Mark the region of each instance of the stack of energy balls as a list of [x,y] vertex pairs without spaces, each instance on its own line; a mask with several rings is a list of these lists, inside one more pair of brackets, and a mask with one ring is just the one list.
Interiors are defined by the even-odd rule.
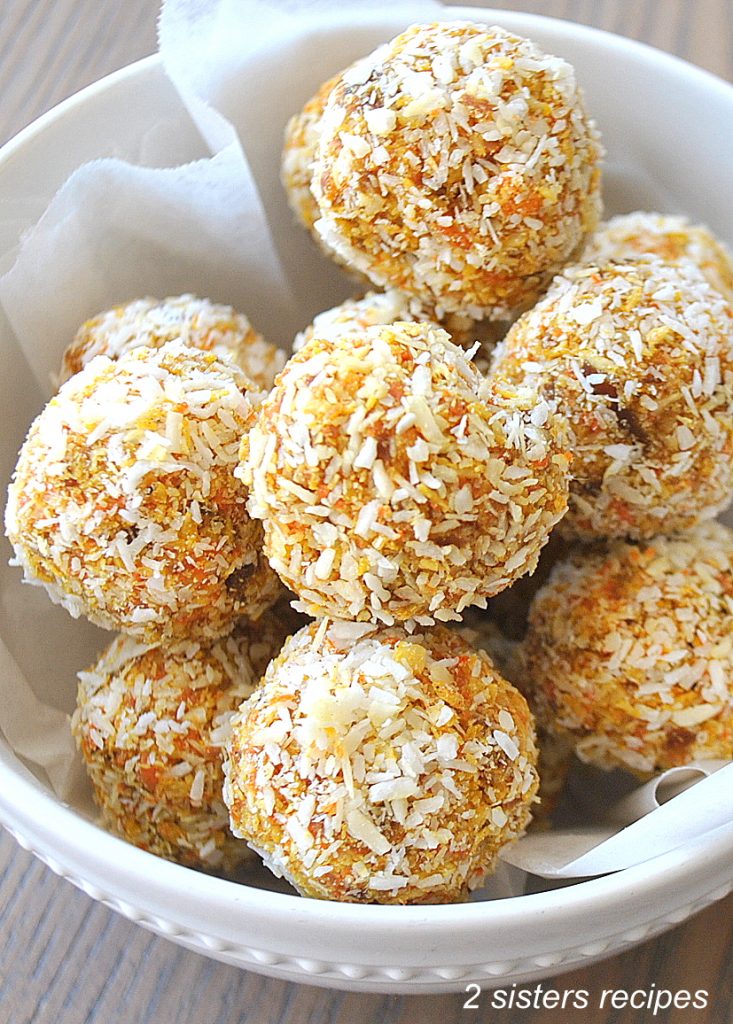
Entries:
[[27,580],[43,585],[53,601],[103,627],[121,632],[91,670],[82,673],[72,724],[105,824],[115,833],[152,852],[191,866],[229,873],[252,854],[232,837],[222,796],[222,750],[231,714],[251,691],[288,631],[277,616],[268,611],[283,591],[262,552],[262,526],[246,512],[246,493],[233,474],[248,410],[263,398],[285,356],[253,330],[246,318],[225,307],[186,295],[162,301],[140,300],[112,310],[84,324],[64,356],[61,377],[67,380],[33,423],[19,457],[6,508],[6,530]]
[[317,331],[329,337],[350,324],[358,330],[394,315],[442,324],[460,345],[479,344],[473,360],[486,375],[481,396],[511,387],[533,393],[565,426],[572,458],[569,506],[535,570],[489,601],[487,615],[469,614],[463,633],[491,652],[504,673],[522,688],[538,718],[542,809],[552,807],[572,752],[602,768],[621,767],[642,775],[697,758],[733,758],[730,530],[710,522],[733,498],[733,261],[724,246],[708,230],[681,217],[638,212],[599,224],[599,142],[568,65],[497,29],[461,23],[413,28],[327,83],[288,127],[283,176],[293,210],[325,250],[385,294],[372,293],[321,315],[297,340],[303,346]]
[[[133,302],[85,324],[64,360],[66,383],[30,429],[11,488],[6,523],[20,565],[73,613],[123,633],[81,680],[73,726],[108,827],[145,848],[190,865],[230,872],[253,850],[306,896],[381,903],[437,903],[465,899],[492,869],[502,846],[523,833],[536,806],[552,808],[571,755],[644,774],[698,757],[733,758],[733,533],[711,520],[733,499],[733,263],[711,233],[678,217],[636,213],[599,225],[601,145],[570,66],[524,39],[471,21],[414,26],[328,81],[287,127],[281,177],[291,206],[319,246],[358,280],[366,294],[324,312],[298,334],[288,362],[236,312],[191,297]],[[301,629],[279,604],[286,588],[295,593]]]

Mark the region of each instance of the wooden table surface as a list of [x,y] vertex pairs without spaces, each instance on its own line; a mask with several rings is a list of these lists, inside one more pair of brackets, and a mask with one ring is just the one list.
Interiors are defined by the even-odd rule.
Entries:
[[[706,990],[709,996],[707,1009],[660,1012],[633,1010],[572,1011],[510,1010],[490,1013],[485,993],[477,1010],[463,1010],[464,995],[411,997],[348,994],[274,981],[209,960],[144,932],[56,877],[0,830],[0,1024],[281,1024],[451,1024],[455,1021],[501,1020],[507,1024],[551,1023],[569,1020],[615,1024],[644,1021],[716,1024],[732,1021],[733,961],[729,954],[733,929],[733,896],[721,902],[675,930],[628,953],[557,979],[554,987],[587,989],[596,1005],[604,988]],[[0,144],[49,107],[101,76],[155,50],[156,0],[0,0]],[[733,0],[509,0],[494,6],[576,20],[638,39],[677,54],[728,79],[733,79]]]

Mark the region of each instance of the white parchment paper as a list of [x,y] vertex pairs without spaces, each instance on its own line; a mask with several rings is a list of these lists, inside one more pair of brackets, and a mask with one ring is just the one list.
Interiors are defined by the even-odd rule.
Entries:
[[733,823],[733,763],[713,761],[698,763],[694,766],[669,769],[610,807],[605,816],[607,826],[583,827],[529,835],[502,851],[502,858],[507,863],[545,878],[567,879],[600,875],[636,865],[698,839],[703,835]]
[[[241,308],[270,340],[288,347],[295,333],[319,312],[351,294],[354,286],[340,270],[321,256],[307,234],[296,226],[279,184],[279,156],[284,125],[325,79],[414,21],[454,16],[429,0],[376,8],[368,2],[263,3],[255,0],[165,0],[160,21],[161,56],[166,71],[212,156],[173,166],[142,166],[117,158],[96,159],[78,168],[50,201],[39,221],[21,240],[16,258],[0,280],[0,355],[9,372],[3,382],[3,401],[12,426],[3,448],[3,478],[6,483],[19,442],[14,433],[17,423],[28,425],[42,395],[47,396],[63,350],[83,320],[112,305],[147,295],[162,296],[190,291]],[[19,572],[2,567],[0,585],[4,617],[0,642],[0,729],[15,752],[43,776],[59,797],[85,811],[80,767],[67,726],[76,682],[67,666],[85,667],[100,634],[41,605],[46,596],[34,591],[29,601],[20,593]],[[605,827],[546,833],[521,840],[508,850],[499,872],[477,898],[496,898],[522,892],[526,870],[554,879],[619,870],[712,831],[733,818],[732,768],[715,764],[671,779],[666,774],[609,811]],[[613,155],[607,177],[613,212],[643,206],[675,210],[644,170],[625,162],[625,148]],[[146,135],[146,150],[160,156],[171,142],[169,122]],[[681,791],[660,805],[659,791],[670,783]],[[49,667],[60,650],[56,679]]]

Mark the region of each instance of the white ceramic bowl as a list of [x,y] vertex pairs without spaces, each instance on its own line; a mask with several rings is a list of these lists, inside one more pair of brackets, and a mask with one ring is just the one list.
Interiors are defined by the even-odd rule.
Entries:
[[[603,958],[665,930],[733,889],[733,827],[625,872],[555,890],[496,901],[453,906],[395,907],[343,905],[299,898],[209,877],[159,859],[126,844],[96,827],[79,809],[61,803],[0,738],[0,819],[17,839],[57,873],[140,925],[217,959],[285,979],[358,990],[423,993],[463,989],[470,981],[489,986],[535,979]],[[695,68],[636,43],[564,22],[502,12],[450,9],[448,15],[488,20],[525,35],[573,62],[607,146],[607,210],[612,213],[643,207],[683,213],[711,225],[729,243],[733,242],[733,205],[729,201],[733,155],[733,88]],[[111,153],[135,159],[141,138],[153,124],[169,121],[170,150],[157,156],[172,163],[202,155],[201,143],[157,59],[152,57],[100,81],[47,114],[0,151],[0,193],[13,214],[0,222],[0,267],[7,266],[21,230],[34,219],[68,173],[85,159]],[[31,379],[21,357],[2,372],[1,486],[5,486],[29,420],[25,392]],[[45,701],[54,698],[57,677],[71,668],[63,652],[44,652],[39,621],[29,616],[27,642],[18,644],[15,655]],[[2,569],[3,601],[21,600],[17,570]],[[400,28],[385,19],[385,38]]]

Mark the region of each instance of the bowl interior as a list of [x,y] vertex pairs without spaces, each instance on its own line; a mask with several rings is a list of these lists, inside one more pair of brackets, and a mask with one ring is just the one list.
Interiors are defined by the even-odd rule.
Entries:
[[[484,20],[531,37],[544,48],[570,60],[585,91],[588,108],[598,122],[607,152],[604,189],[607,215],[643,208],[685,215],[709,225],[724,240],[733,245],[733,205],[728,200],[729,169],[733,164],[733,133],[720,130],[733,122],[733,89],[701,71],[641,45],[565,22],[498,11],[450,8],[441,17]],[[154,166],[166,166],[202,157],[206,149],[156,57],[151,58],[102,81],[51,112],[0,151],[0,191],[11,214],[0,223],[0,271],[10,266],[21,233],[35,220],[68,173],[84,161],[100,155],[113,155]],[[17,665],[40,702],[67,713],[73,710],[77,670],[89,663],[108,640],[108,635],[52,606],[42,590],[21,585],[19,570],[7,566],[11,551],[4,536],[0,542],[1,638],[5,646],[0,666],[7,679]],[[313,47],[313,56],[272,105],[272,134],[262,149],[276,162],[284,123],[331,71],[337,69],[405,27],[397,18],[359,24],[344,38],[340,25],[317,28],[302,44]],[[70,850],[89,842],[88,824],[95,816],[85,787],[73,789],[61,807],[43,772],[18,758],[6,743],[0,751],[0,811],[14,824],[50,808]],[[4,494],[24,434],[49,393],[48,383],[32,373],[22,348],[0,308],[0,337],[3,431],[0,440],[0,484]],[[351,288],[331,267],[321,289],[312,296],[313,309],[326,308]],[[186,887],[210,898],[212,884],[245,899],[248,889],[188,872]],[[96,863],[118,862],[124,846],[109,837],[100,838]],[[154,866],[157,881],[178,890],[183,869],[161,862]],[[52,338],[41,359],[48,376],[57,370],[62,343]],[[634,872],[605,881],[608,893],[625,891]],[[277,336],[277,310],[261,326],[263,333]],[[78,323],[61,323],[58,338],[70,338]],[[134,850],[129,863],[144,865],[153,859]],[[252,879],[254,885],[277,887],[264,873]],[[694,873],[697,853],[691,850],[685,870]],[[289,217],[280,196],[274,218]],[[582,882],[572,888],[580,890],[599,883]],[[546,893],[559,907],[562,896]],[[297,901],[302,915],[310,901]],[[358,908],[373,921],[372,908]],[[304,325],[314,309],[303,310]],[[151,291],[140,281],[140,296]],[[328,59],[316,59],[325,46]],[[411,911],[405,908],[402,920],[407,922]],[[32,715],[31,707],[17,713]],[[491,915],[491,904],[481,910]]]

